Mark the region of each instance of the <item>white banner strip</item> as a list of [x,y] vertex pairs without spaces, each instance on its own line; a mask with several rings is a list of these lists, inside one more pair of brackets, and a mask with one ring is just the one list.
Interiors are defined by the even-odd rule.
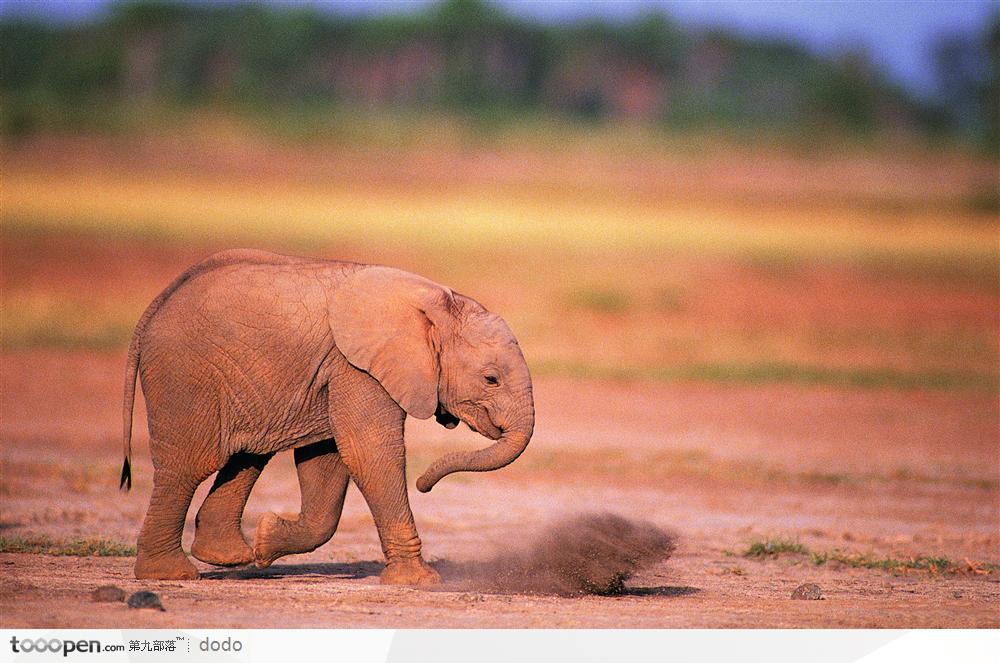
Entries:
[[411,630],[168,630],[58,630],[0,629],[0,661],[156,661],[167,663],[198,661],[278,663],[308,661],[355,663],[467,663],[549,662],[571,660],[575,663],[634,661],[704,662],[714,660],[829,663],[884,663],[898,661],[913,663],[959,660],[970,663],[993,663],[1000,648],[1000,631],[944,630],[912,631],[890,630]]

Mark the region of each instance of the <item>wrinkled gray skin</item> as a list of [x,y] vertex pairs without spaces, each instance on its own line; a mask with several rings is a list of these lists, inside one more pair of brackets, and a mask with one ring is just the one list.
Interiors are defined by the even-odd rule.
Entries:
[[[495,470],[509,464],[523,452],[533,431],[534,411],[530,374],[514,337],[504,321],[473,300],[416,275],[385,267],[287,257],[258,251],[236,250],[217,253],[184,273],[150,304],[137,326],[129,351],[124,405],[125,453],[122,482],[131,485],[130,437],[136,373],[140,378],[147,406],[155,487],[138,541],[136,578],[193,579],[199,574],[180,548],[185,516],[197,486],[217,471],[217,478],[198,514],[192,555],[215,565],[268,564],[285,554],[311,551],[329,539],[336,529],[349,479],[354,479],[373,514],[387,562],[381,581],[396,584],[438,583],[440,577],[424,562],[407,495],[403,438],[405,414],[420,418],[432,417],[451,429],[461,421],[495,442],[479,451],[450,453],[434,462],[416,482],[423,493],[451,472]],[[302,493],[302,511],[295,521],[267,513],[260,520],[252,550],[240,530],[242,512],[254,482],[272,454],[293,448]]]

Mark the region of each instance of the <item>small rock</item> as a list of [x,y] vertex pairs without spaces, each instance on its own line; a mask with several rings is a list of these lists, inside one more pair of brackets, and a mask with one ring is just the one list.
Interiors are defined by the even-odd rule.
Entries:
[[792,599],[803,600],[819,600],[823,599],[821,588],[817,584],[811,583],[806,583],[799,586],[792,592],[791,597]]
[[92,601],[97,602],[120,602],[125,600],[126,595],[124,590],[118,586],[110,585],[106,585],[96,588],[91,595]]
[[954,591],[952,594],[953,598],[958,599],[963,597],[962,593],[958,591]]
[[127,604],[129,608],[138,609],[156,609],[162,611],[166,611],[162,605],[158,595],[149,591],[139,591],[130,596]]

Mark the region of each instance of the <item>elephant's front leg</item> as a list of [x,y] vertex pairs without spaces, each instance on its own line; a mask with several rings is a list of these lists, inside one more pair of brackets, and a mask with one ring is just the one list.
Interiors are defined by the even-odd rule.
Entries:
[[440,582],[440,577],[421,557],[421,545],[408,500],[405,471],[405,451],[403,441],[404,412],[372,377],[359,371],[354,378],[358,383],[350,393],[362,396],[356,400],[351,398],[340,400],[331,395],[330,410],[331,422],[343,461],[370,508],[378,531],[387,564],[380,578],[384,584],[432,584]]
[[297,520],[284,519],[273,513],[266,513],[260,519],[257,526],[253,554],[258,567],[266,567],[283,555],[310,552],[327,542],[335,532],[339,522],[350,477],[332,439],[294,449],[294,456],[301,490],[301,510]]

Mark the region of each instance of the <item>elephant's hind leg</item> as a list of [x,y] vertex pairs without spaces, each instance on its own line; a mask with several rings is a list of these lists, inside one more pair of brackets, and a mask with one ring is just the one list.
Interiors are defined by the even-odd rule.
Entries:
[[333,440],[327,440],[293,450],[301,489],[301,511],[297,520],[286,520],[272,513],[265,513],[258,523],[255,536],[254,555],[258,567],[266,567],[283,555],[310,552],[327,542],[335,532],[340,518],[350,477],[341,459]]
[[212,473],[199,476],[172,469],[157,468],[154,472],[154,486],[151,499],[137,543],[137,558],[134,571],[137,579],[197,579],[200,575],[181,548],[181,539],[186,516],[191,500],[198,485]]
[[254,484],[273,454],[262,455],[246,453],[234,454],[219,472],[211,489],[196,517],[196,530],[191,552],[194,557],[204,562],[221,566],[234,566],[252,563],[254,559],[253,551],[244,539],[241,529],[243,511]]

